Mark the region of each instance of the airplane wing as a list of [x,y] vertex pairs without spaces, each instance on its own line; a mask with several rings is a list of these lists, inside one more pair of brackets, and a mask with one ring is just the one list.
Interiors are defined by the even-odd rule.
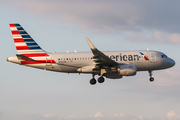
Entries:
[[97,49],[87,37],[86,38],[86,39],[90,47],[92,52],[93,52],[94,56],[93,55],[92,59],[95,63],[96,66],[105,67],[113,67],[118,65],[119,63],[116,62],[111,59],[103,53]]

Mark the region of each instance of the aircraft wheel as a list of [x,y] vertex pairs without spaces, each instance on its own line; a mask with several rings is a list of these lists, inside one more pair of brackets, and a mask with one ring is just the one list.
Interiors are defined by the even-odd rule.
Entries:
[[98,78],[98,82],[101,83],[103,83],[105,81],[104,76],[103,78],[102,76]]
[[96,78],[95,80],[94,78],[90,80],[90,84],[93,85],[97,84],[96,83]]
[[152,77],[149,79],[152,83],[154,80],[154,78]]

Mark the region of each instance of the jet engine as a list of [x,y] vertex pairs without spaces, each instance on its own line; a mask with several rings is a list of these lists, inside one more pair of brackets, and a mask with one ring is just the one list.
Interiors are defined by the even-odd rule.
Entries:
[[118,79],[123,77],[124,76],[132,76],[136,75],[137,71],[137,66],[132,64],[127,64],[123,65],[119,65],[119,66],[115,68],[115,67],[110,68],[112,69],[108,69],[104,70],[107,71],[103,74],[107,77],[106,78],[114,79]]
[[94,70],[95,67],[93,66],[86,66],[78,69],[76,70],[80,73],[94,73],[104,76],[106,76],[106,78],[117,79],[122,78],[124,76],[132,76],[136,75],[137,71],[137,66],[132,64],[126,64],[124,65],[120,65],[116,67],[112,67],[107,69],[102,69]]
[[119,65],[117,70],[118,70],[119,75],[126,76],[132,76],[136,75],[137,71],[137,66],[132,64],[127,64],[125,65]]
[[119,73],[107,73],[105,74],[106,78],[115,79],[119,79],[123,77],[124,76],[117,74]]
[[94,73],[92,72],[97,73],[99,74],[100,70],[92,70],[96,67],[94,66],[87,66],[83,67],[76,70],[80,73]]

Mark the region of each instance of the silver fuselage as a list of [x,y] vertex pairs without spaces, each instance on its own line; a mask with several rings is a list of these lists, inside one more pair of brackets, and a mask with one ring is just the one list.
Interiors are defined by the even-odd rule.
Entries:
[[[162,57],[164,54],[162,52],[154,51],[118,51],[116,52],[102,52],[106,55],[111,59],[118,63],[133,64],[137,66],[137,71],[141,71],[158,70],[169,68],[175,65],[175,61],[172,59],[168,57]],[[80,68],[87,66],[95,66],[94,61],[92,61],[93,53],[91,52],[83,52],[79,53],[49,53],[47,54],[51,57],[47,57],[46,60],[50,60],[51,59],[55,61],[55,63],[34,64],[26,64],[23,66],[28,66],[46,70],[61,72],[72,73],[79,73],[77,70]],[[19,60],[15,55],[14,57],[10,57],[6,59],[10,62],[21,64],[21,60]],[[142,56],[139,52],[143,52],[146,56],[149,59],[147,60],[145,59],[143,54]],[[38,60],[38,58],[35,59]]]

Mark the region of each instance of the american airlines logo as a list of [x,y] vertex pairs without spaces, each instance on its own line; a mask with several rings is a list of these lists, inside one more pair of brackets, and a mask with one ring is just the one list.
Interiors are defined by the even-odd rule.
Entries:
[[143,55],[143,56],[145,60],[149,60],[147,56],[145,55],[144,54],[145,53],[139,52],[142,56]]
[[[113,55],[109,56],[109,58],[115,61],[138,61],[140,60],[138,59],[142,57],[138,55],[122,55],[121,53],[118,55]],[[141,52],[139,52],[142,56],[143,54],[143,58],[146,60],[149,60],[148,57]]]
[[108,57],[111,59],[117,61],[139,61],[140,56],[136,55],[121,55],[121,53],[118,55],[112,55]]

